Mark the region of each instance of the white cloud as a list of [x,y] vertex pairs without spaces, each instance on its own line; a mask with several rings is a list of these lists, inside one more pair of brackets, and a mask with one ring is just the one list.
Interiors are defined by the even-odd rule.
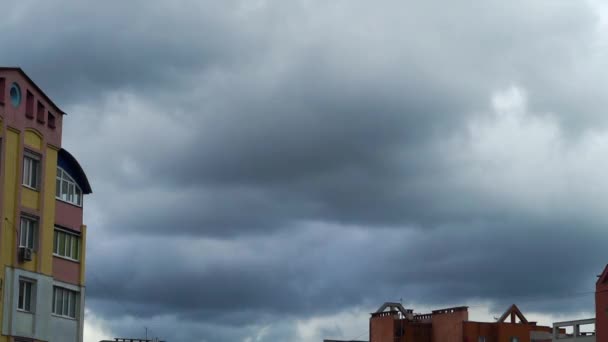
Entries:
[[112,335],[109,330],[105,325],[103,319],[98,317],[88,309],[85,309],[84,334],[84,342],[98,342],[102,340],[113,340]]
[[528,106],[529,98],[524,88],[515,86],[495,93],[491,99],[491,109],[489,113],[476,116],[469,124],[467,134],[460,139],[450,140],[443,157],[453,169],[451,176],[461,189],[481,198],[487,203],[500,208],[531,215],[536,218],[565,217],[598,222],[607,222],[608,218],[602,204],[608,200],[608,181],[603,172],[608,166],[608,129],[600,127],[583,131],[578,134],[568,134],[554,113],[539,113],[531,111]]
[[332,315],[320,316],[305,320],[298,320],[296,323],[298,337],[300,342],[314,342],[329,338],[338,339],[367,339],[368,335],[368,326],[369,312],[359,307],[355,307]]

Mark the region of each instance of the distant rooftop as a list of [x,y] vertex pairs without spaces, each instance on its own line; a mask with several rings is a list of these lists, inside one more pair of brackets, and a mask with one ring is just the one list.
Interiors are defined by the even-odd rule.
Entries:
[[103,340],[98,342],[166,342],[156,339],[150,339],[132,338],[115,338],[112,340]]

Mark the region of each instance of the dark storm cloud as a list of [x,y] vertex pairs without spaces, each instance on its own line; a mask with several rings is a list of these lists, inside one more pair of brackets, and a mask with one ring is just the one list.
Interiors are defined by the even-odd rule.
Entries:
[[[310,24],[294,29],[288,25],[287,36],[268,28],[269,37],[275,38],[261,58],[246,48],[241,49],[246,63],[189,74],[196,81],[179,83],[193,87],[163,102],[145,97],[159,107],[151,109],[170,115],[177,103],[179,108],[175,120],[183,130],[180,137],[150,133],[137,144],[126,146],[118,138],[116,145],[125,148],[131,161],[139,166],[136,182],[145,187],[152,182],[168,184],[170,190],[178,188],[191,195],[189,199],[179,198],[171,204],[171,212],[163,211],[164,201],[160,199],[139,208],[157,208],[147,221],[125,211],[114,218],[138,230],[174,232],[171,222],[183,227],[183,233],[222,234],[288,226],[291,219],[316,219],[355,223],[390,225],[450,220],[489,211],[474,197],[469,203],[454,199],[454,186],[448,181],[450,170],[437,157],[435,143],[461,130],[469,117],[485,109],[491,92],[514,82],[537,85],[537,78],[520,72],[519,66],[535,65],[542,51],[532,47],[535,41],[547,40],[545,53],[566,54],[575,46],[585,48],[593,17],[578,8],[541,8],[556,15],[540,28],[532,25],[519,6],[499,5],[500,16],[486,7],[480,8],[479,22],[493,22],[490,32],[459,24],[463,14],[460,9],[453,17],[429,18],[429,22],[412,19],[434,10],[433,6],[420,6],[415,13],[400,13],[398,19],[383,8],[371,10],[368,23],[371,27],[381,21],[387,28],[382,41],[374,30],[350,31],[321,16],[318,24],[335,30],[325,37]],[[421,185],[421,176],[439,179],[443,186]],[[443,35],[426,38],[415,32],[433,29],[437,28]],[[557,58],[544,63],[556,69],[563,63]],[[128,124],[125,139],[130,139],[134,127]],[[160,152],[148,146],[172,146]],[[518,27],[507,35],[512,19]],[[354,5],[353,14],[359,16],[362,7]],[[286,11],[281,13],[291,19],[295,15]],[[115,181],[129,178],[119,175],[114,176]],[[107,160],[100,158],[99,163],[107,167]],[[500,39],[508,39],[509,44],[499,44]],[[486,53],[497,58],[484,58]],[[577,21],[579,15],[588,19]],[[113,160],[110,165],[121,165]]]
[[[258,39],[253,32],[238,31],[231,28],[239,24],[233,13],[237,8],[238,2],[230,1],[215,2],[211,1],[198,2],[184,1],[175,4],[151,3],[147,1],[109,2],[102,5],[68,0],[50,4],[33,1],[23,1],[9,9],[3,28],[3,42],[8,48],[3,50],[3,63],[22,66],[47,91],[63,104],[78,101],[93,101],[108,91],[124,90],[150,93],[161,88],[165,91],[177,92],[181,91],[180,83],[190,73],[224,64],[235,63],[239,59],[239,50],[244,49],[249,51],[248,56],[255,55],[253,44]],[[22,24],[36,21],[35,26]]]
[[[298,233],[242,239],[238,242],[219,241],[203,244],[180,242],[177,247],[160,239],[153,243],[145,242],[155,253],[143,250],[135,251],[119,247],[117,253],[92,268],[109,279],[119,279],[130,273],[129,282],[103,284],[102,280],[92,282],[89,289],[96,295],[90,303],[97,312],[113,317],[118,306],[121,313],[144,317],[175,314],[181,322],[205,322],[238,329],[251,324],[264,324],[279,316],[283,321],[329,314],[351,306],[363,306],[371,311],[379,302],[402,298],[409,303],[431,306],[459,305],[471,300],[493,301],[492,309],[499,312],[515,302],[528,312],[537,311],[559,314],[586,310],[593,305],[593,284],[604,253],[602,249],[608,239],[599,229],[595,232],[583,231],[573,234],[572,224],[539,225],[515,220],[500,223],[479,222],[464,226],[445,226],[429,232],[386,229],[370,231],[355,227],[337,228],[329,226],[301,227]],[[119,269],[112,267],[128,256],[132,262]],[[570,254],[568,250],[590,252]],[[161,277],[157,272],[158,268],[164,270]]]
[[608,139],[605,135],[605,79],[597,15],[587,3],[487,1],[449,7],[446,3],[387,1],[372,5],[358,1],[312,1],[106,2],[93,5],[72,1],[50,4],[21,1],[8,11],[2,29],[0,64],[21,65],[70,114],[65,121],[65,144],[86,168],[96,193],[85,204],[89,227],[87,305],[118,334],[136,334],[141,325],[151,326],[169,340],[272,341],[302,339],[298,321],[332,315],[357,306],[369,311],[384,301],[403,299],[426,307],[486,300],[497,312],[515,301],[525,310],[566,314],[589,309],[590,298],[575,294],[588,291],[606,256],[601,253],[608,239],[601,228],[608,219],[602,211],[608,192],[601,172]]

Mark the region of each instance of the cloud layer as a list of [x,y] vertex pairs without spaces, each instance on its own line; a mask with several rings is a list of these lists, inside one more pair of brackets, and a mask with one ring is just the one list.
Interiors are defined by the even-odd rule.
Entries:
[[608,184],[603,174],[608,146],[605,106],[607,40],[601,35],[606,22],[603,8],[592,2],[545,1],[477,2],[457,6],[439,2],[383,1],[372,4],[361,1],[251,1],[107,2],[94,5],[65,0],[57,5],[24,0],[8,9],[2,30],[0,64],[22,66],[67,112],[64,145],[78,157],[90,177],[95,193],[85,201],[86,220],[89,225],[87,306],[94,330],[116,335],[141,335],[143,325],[170,341],[315,341],[324,336],[353,338],[366,330],[365,314],[386,300],[399,300],[423,308],[481,302],[484,309],[494,314],[513,302],[542,317],[577,315],[591,309],[594,276],[607,261],[605,224]]

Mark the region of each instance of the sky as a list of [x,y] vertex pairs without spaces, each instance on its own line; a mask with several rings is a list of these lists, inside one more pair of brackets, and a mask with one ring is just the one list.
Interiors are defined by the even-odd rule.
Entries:
[[469,305],[472,319],[491,321],[515,302],[529,318],[542,323],[593,316],[593,293],[596,276],[608,262],[608,178],[604,175],[608,165],[608,6],[596,1],[545,0],[483,1],[312,0],[44,1],[23,0],[4,4],[0,32],[0,66],[20,66],[65,112],[63,146],[76,156],[88,175],[94,193],[85,199],[85,221],[88,226],[85,342],[120,336],[158,336],[168,341],[263,342],[366,338],[369,314],[386,301],[399,301],[419,312],[455,305]]

